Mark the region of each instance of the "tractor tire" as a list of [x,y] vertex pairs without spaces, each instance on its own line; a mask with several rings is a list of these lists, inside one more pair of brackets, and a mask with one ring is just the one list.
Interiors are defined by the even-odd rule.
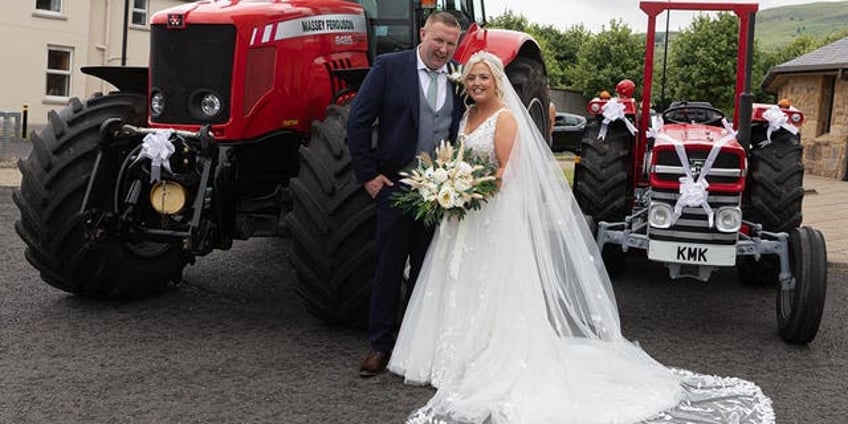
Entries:
[[824,237],[819,231],[809,227],[801,227],[789,230],[789,252],[790,268],[795,281],[794,289],[785,290],[778,286],[777,295],[777,318],[780,337],[789,344],[806,344],[811,342],[815,337],[819,328],[823,312],[827,283],[827,270],[826,247]]
[[298,176],[290,181],[294,207],[287,217],[287,225],[293,237],[293,264],[298,275],[297,292],[304,300],[307,311],[325,322],[360,327],[366,323],[371,282],[375,266],[374,241],[376,227],[375,205],[362,186],[356,182],[346,141],[346,123],[349,111],[347,106],[329,105],[325,121],[313,121],[310,142],[300,148],[300,168]]
[[[762,147],[757,146],[759,142],[766,139],[764,126],[752,129],[753,148],[750,155],[747,181],[742,203],[744,219],[751,222],[762,224],[764,230],[772,232],[788,232],[800,226],[802,221],[803,182],[804,168],[802,159],[803,151],[799,136],[782,129],[772,133],[772,143]],[[751,256],[740,256],[738,263],[738,273],[740,282],[746,285],[765,286],[773,284],[777,280],[779,272],[779,261],[775,255],[763,255],[758,262]]]
[[[121,92],[107,95],[93,97],[84,104],[74,97],[61,112],[50,111],[48,126],[32,135],[32,150],[28,158],[19,162],[22,179],[20,188],[13,192],[13,199],[22,214],[14,227],[26,245],[25,256],[48,284],[70,293],[89,297],[108,298],[129,298],[149,296],[165,291],[169,285],[180,281],[183,269],[189,258],[183,252],[180,246],[148,242],[132,242],[109,235],[95,242],[86,236],[86,211],[80,211],[99,154],[110,147],[101,141],[100,128],[106,120],[116,118],[133,125],[144,125],[146,121],[146,96]],[[103,160],[100,165],[87,205],[105,210],[113,208],[116,179],[113,178],[122,162]]]
[[[587,127],[581,143],[581,155],[575,165],[573,193],[584,214],[591,216],[596,225],[602,221],[611,222],[621,222],[630,214],[632,201],[632,150],[634,138],[623,122],[618,121],[610,123],[604,140],[597,139],[602,124],[600,119],[595,119]],[[620,247],[615,245],[605,245],[602,253],[608,272],[612,274],[620,273],[624,263],[624,254]]]
[[540,132],[547,141],[550,127],[549,110],[550,98],[547,78],[543,64],[535,59],[518,56],[506,67],[505,72],[511,84],[522,101]]

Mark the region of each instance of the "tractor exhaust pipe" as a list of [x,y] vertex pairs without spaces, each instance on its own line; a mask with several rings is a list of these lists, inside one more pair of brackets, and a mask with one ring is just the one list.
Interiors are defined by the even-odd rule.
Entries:
[[751,148],[751,139],[750,141],[753,101],[753,95],[751,92],[751,80],[753,56],[754,35],[756,12],[751,12],[748,17],[747,22],[747,31],[746,50],[744,68],[744,88],[738,99],[738,105],[737,140],[748,153]]

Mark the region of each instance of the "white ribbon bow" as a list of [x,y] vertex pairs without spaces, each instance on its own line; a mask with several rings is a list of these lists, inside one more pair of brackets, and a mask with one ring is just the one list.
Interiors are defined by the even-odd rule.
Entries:
[[771,143],[771,136],[773,132],[781,128],[786,130],[793,134],[798,134],[798,128],[788,122],[788,118],[784,112],[776,105],[772,105],[768,110],[763,113],[762,117],[768,121],[769,125],[767,131],[767,139],[759,143],[759,147],[763,147]]
[[625,107],[618,99],[612,98],[603,106],[602,111],[604,118],[599,132],[598,139],[603,140],[605,139],[607,133],[608,125],[612,122],[619,120],[623,120],[627,128],[631,134],[635,134],[637,130],[635,126],[626,118]]
[[687,153],[682,142],[674,139],[666,134],[658,132],[662,126],[661,119],[653,122],[659,125],[648,130],[646,135],[650,138],[661,139],[673,144],[683,169],[686,175],[680,178],[679,196],[674,207],[674,214],[672,218],[673,225],[682,214],[684,207],[702,207],[706,213],[709,227],[712,228],[714,220],[714,213],[707,200],[709,184],[706,179],[716,158],[720,151],[722,146],[735,138],[737,134],[724,118],[723,124],[727,133],[723,138],[714,143],[696,180],[692,175]]
[[136,161],[148,157],[151,161],[151,183],[159,180],[161,175],[161,167],[163,166],[169,172],[171,172],[169,158],[175,151],[174,145],[169,141],[172,131],[168,130],[160,130],[147,134],[143,140],[142,149],[139,157]]

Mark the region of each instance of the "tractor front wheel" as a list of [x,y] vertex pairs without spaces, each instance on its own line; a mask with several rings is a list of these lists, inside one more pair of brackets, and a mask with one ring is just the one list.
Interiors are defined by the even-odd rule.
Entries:
[[815,337],[819,328],[823,312],[827,282],[827,270],[826,247],[824,237],[819,231],[809,227],[800,227],[789,231],[789,256],[791,272],[794,279],[794,287],[790,289],[785,289],[779,286],[777,293],[777,316],[780,337],[785,341],[794,344],[806,344],[812,341]]
[[297,178],[291,179],[290,186],[294,202],[292,210],[287,217],[287,224],[293,238],[293,264],[298,275],[297,292],[303,298],[308,312],[327,323],[360,326],[366,323],[371,282],[374,266],[375,205],[360,183],[356,182],[346,142],[346,123],[349,111],[347,106],[329,105],[325,120],[313,122],[310,142],[300,148],[300,169]]
[[[180,246],[144,241],[125,240],[111,234],[93,238],[87,229],[88,211],[114,212],[116,176],[122,161],[128,153],[128,148],[110,145],[101,140],[101,125],[108,120],[116,118],[126,123],[139,126],[146,122],[146,96],[124,93],[92,97],[84,104],[74,97],[62,111],[49,113],[47,127],[32,135],[32,150],[28,158],[19,163],[22,179],[20,188],[13,193],[13,199],[22,214],[14,226],[27,247],[24,255],[47,283],[70,293],[94,297],[138,297],[161,293],[170,283],[180,282],[183,268],[190,258],[184,254]],[[86,211],[81,210],[90,183],[92,189],[87,200]]]

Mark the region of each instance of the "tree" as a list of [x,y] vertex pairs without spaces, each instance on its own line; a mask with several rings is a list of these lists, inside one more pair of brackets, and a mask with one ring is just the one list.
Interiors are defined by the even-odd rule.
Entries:
[[567,77],[566,68],[575,61],[577,53],[584,42],[591,37],[591,33],[582,25],[576,25],[563,32],[551,25],[544,26],[529,22],[527,18],[521,14],[516,14],[511,10],[507,9],[504,14],[490,19],[488,27],[506,29],[528,33],[539,43],[548,74],[548,79],[551,86],[564,87],[571,86],[572,82]]
[[725,111],[728,115],[732,113],[735,103],[736,64],[738,49],[738,19],[733,15],[726,13],[720,13],[714,17],[707,15],[698,15],[689,26],[676,36],[669,52],[668,85],[667,91],[671,101],[705,101]]
[[572,86],[582,91],[584,96],[591,98],[597,96],[599,92],[604,90],[612,92],[616,84],[623,79],[630,79],[637,83],[642,80],[644,61],[644,36],[635,35],[630,28],[620,20],[611,20],[608,28],[604,27],[601,32],[586,39],[582,44],[574,63],[570,64],[566,70],[566,78],[571,82]]
[[506,9],[504,13],[501,15],[488,19],[487,26],[493,28],[497,28],[506,29],[523,32],[528,32],[530,24],[527,18],[522,14],[517,14],[510,9]]

